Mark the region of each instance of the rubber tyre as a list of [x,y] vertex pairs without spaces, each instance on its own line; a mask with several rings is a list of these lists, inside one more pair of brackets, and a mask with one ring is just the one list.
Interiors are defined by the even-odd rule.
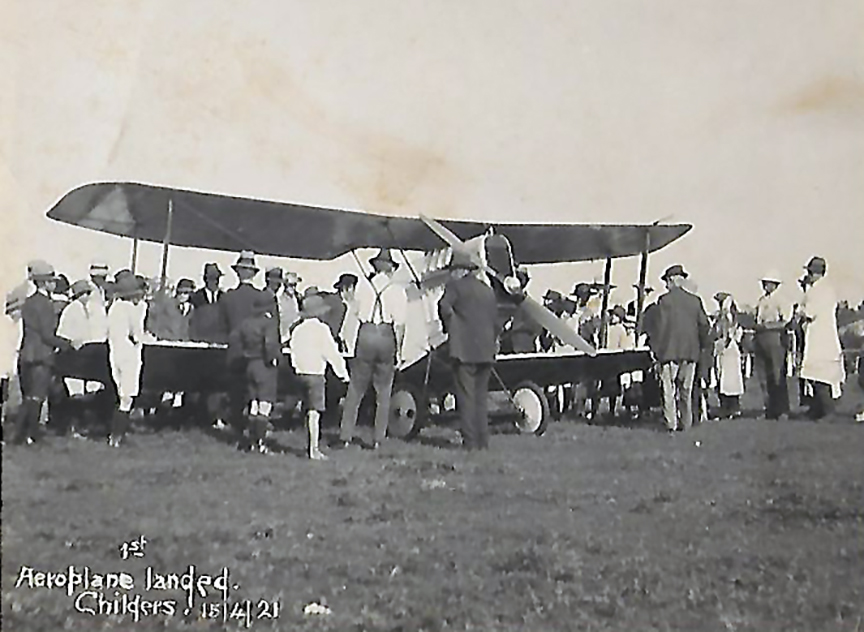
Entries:
[[533,434],[541,437],[545,432],[551,417],[549,402],[543,389],[533,382],[527,381],[518,385],[513,394],[513,398],[521,410],[518,418],[515,422],[516,428],[523,434]]

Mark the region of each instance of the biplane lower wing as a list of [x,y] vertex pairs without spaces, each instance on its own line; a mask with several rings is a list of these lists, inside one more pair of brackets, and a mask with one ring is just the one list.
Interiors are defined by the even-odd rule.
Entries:
[[[630,372],[648,370],[652,365],[652,359],[648,348],[638,348],[631,350],[615,350],[599,349],[594,357],[578,351],[555,353],[502,354],[497,357],[494,368],[507,388],[511,391],[523,382],[530,381],[542,387],[567,383],[576,383],[590,379],[603,379]],[[446,345],[433,351],[431,359],[424,357],[401,371],[401,378],[422,385],[428,370],[430,392],[444,392],[452,389],[452,367],[447,360]],[[490,390],[500,390],[502,386],[493,379],[490,383]]]
[[[142,392],[158,393],[163,392],[217,392],[226,390],[226,347],[222,345],[209,345],[202,343],[160,341],[143,345],[141,385]],[[107,343],[86,344],[80,349],[60,353],[57,358],[58,375],[97,381],[107,384],[112,382]],[[280,382],[289,392],[296,381],[292,366],[287,357],[280,365]]]
[[[93,183],[76,188],[61,198],[48,213],[48,217],[58,221],[102,232],[153,242],[162,242],[167,233],[169,199],[172,205],[170,239],[172,245],[229,251],[251,250],[262,255],[321,260],[329,260],[361,247],[430,251],[441,249],[440,240],[418,219],[235,197],[135,183]],[[522,264],[552,263],[566,261],[584,261],[638,255],[646,249],[651,252],[664,247],[690,230],[691,225],[623,225],[494,223],[496,231],[507,236],[512,245],[515,258]],[[463,240],[482,234],[490,224],[470,221],[442,221],[444,225]]]

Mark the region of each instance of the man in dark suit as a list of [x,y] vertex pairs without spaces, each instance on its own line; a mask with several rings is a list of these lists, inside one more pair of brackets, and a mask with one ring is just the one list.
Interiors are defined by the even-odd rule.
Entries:
[[454,252],[450,266],[453,277],[446,285],[444,293],[438,305],[438,312],[449,339],[449,353],[454,366],[457,407],[460,413],[464,448],[470,450],[488,448],[488,382],[496,354],[498,327],[498,306],[494,291],[473,274],[477,266],[466,253]]
[[[227,387],[229,399],[229,421],[237,432],[242,432],[244,417],[243,412],[247,402],[246,395],[246,363],[235,340],[239,335],[240,327],[246,319],[255,315],[256,306],[263,294],[262,290],[257,289],[252,283],[259,270],[255,262],[254,252],[242,251],[236,263],[232,267],[238,278],[238,286],[225,292],[218,301],[220,324],[224,337],[228,342],[227,365]],[[278,321],[274,320],[274,326],[278,326]]]
[[710,329],[708,318],[701,301],[697,296],[686,291],[681,285],[689,275],[681,265],[674,265],[667,269],[662,277],[669,291],[658,299],[656,306],[646,313],[644,323],[650,347],[658,363],[663,395],[664,417],[668,432],[690,428],[694,423],[693,398],[693,387],[697,363],[703,350],[708,346]]
[[51,265],[43,261],[34,261],[29,265],[30,277],[37,291],[25,300],[21,311],[23,334],[19,356],[19,372],[23,401],[17,413],[14,443],[34,443],[39,427],[39,419],[42,407],[49,396],[54,379],[55,352],[73,348],[69,341],[56,335],[59,317],[51,296],[56,282],[55,272]]
[[349,273],[342,273],[334,285],[334,292],[320,293],[330,309],[320,318],[328,326],[341,352],[345,353],[347,347],[342,335],[342,331],[349,308],[354,302],[356,288],[359,280],[356,275]]
[[190,340],[214,343],[226,341],[224,332],[222,330],[218,302],[224,293],[220,288],[220,280],[223,274],[216,263],[207,263],[204,267],[203,274],[204,286],[191,295],[189,301],[193,308],[190,318],[189,327]]

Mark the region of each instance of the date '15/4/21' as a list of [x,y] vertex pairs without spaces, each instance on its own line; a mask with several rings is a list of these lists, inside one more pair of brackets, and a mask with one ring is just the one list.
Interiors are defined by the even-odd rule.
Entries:
[[256,602],[252,600],[248,599],[236,602],[201,603],[201,618],[209,620],[236,621],[250,627],[254,620],[278,619],[280,614],[280,604],[278,600],[260,600]]

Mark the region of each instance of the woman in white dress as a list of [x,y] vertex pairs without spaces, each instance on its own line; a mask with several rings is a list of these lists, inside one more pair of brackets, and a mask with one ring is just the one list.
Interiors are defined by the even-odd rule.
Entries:
[[720,292],[714,296],[719,305],[715,329],[716,334],[715,351],[719,395],[721,407],[719,417],[736,417],[741,414],[740,405],[740,397],[744,391],[744,382],[741,357],[741,342],[743,338],[743,330],[739,323],[737,306],[732,296],[724,292]]

